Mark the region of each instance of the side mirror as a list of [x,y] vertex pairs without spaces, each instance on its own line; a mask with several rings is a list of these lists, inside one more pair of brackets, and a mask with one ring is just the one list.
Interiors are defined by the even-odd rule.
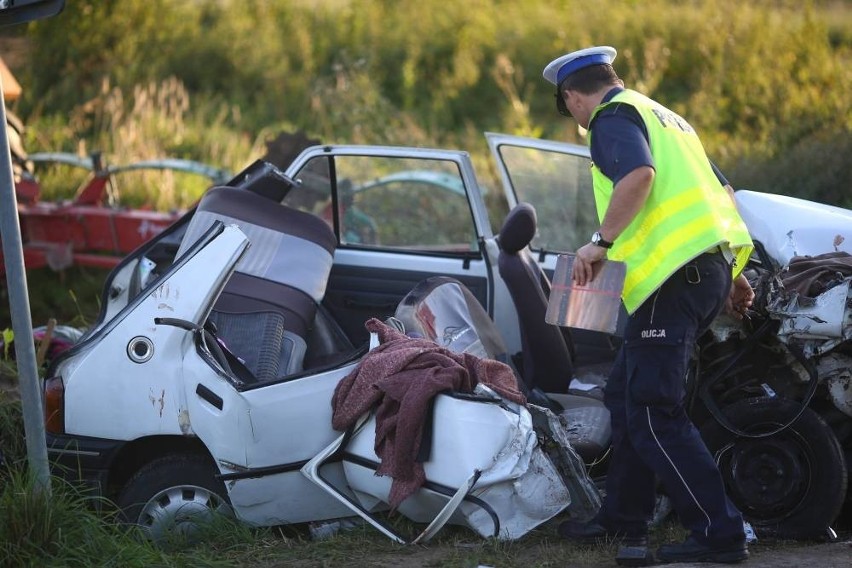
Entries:
[[28,22],[34,20],[46,18],[56,15],[64,8],[65,0],[0,0],[0,26],[5,26]]

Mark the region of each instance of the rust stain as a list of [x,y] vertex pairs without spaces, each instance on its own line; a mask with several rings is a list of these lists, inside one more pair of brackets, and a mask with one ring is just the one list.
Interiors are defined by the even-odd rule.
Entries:
[[835,250],[845,241],[845,237],[843,237],[843,236],[839,234],[834,237],[833,244],[834,248],[835,246]]

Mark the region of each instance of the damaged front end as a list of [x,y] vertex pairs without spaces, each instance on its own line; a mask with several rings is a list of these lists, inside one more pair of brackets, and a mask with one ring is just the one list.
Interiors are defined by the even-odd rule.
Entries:
[[755,292],[755,300],[747,318],[741,321],[724,316],[717,318],[703,342],[699,385],[704,393],[712,391],[712,400],[720,407],[745,397],[780,396],[808,403],[812,396],[827,396],[835,410],[852,419],[852,393],[849,370],[852,365],[852,241],[846,233],[852,228],[852,211],[785,196],[739,191],[736,195],[739,210],[749,227],[758,253],[744,271]]
[[[848,466],[852,452],[852,261],[844,233],[852,224],[850,211],[778,196],[737,192],[738,204],[751,230],[758,254],[743,271],[755,291],[754,305],[742,321],[720,315],[699,343],[699,364],[690,378],[690,413],[719,464],[730,497],[758,531],[793,538],[831,537],[831,525],[840,513],[847,490]],[[784,230],[785,218],[800,229]]]
[[[572,518],[589,519],[600,507],[599,495],[581,460],[570,446],[564,424],[550,411],[536,406],[525,407],[502,398],[487,387],[479,385],[473,396],[439,395],[435,400],[433,430],[429,442],[428,459],[424,463],[426,483],[398,506],[397,511],[413,521],[428,525],[411,540],[397,533],[374,513],[387,509],[393,479],[376,474],[380,461],[374,450],[375,415],[366,416],[356,427],[336,440],[302,469],[303,474],[385,535],[401,543],[425,543],[446,524],[467,526],[482,536],[508,540],[519,538],[537,526],[567,509]],[[341,462],[347,485],[335,485],[330,476],[324,475],[323,467]]]
[[[819,382],[824,384],[826,395],[836,409],[852,419],[852,350],[849,343],[852,338],[852,277],[845,275],[852,272],[852,261],[848,257],[829,254],[805,260],[794,259],[782,275],[786,274],[788,284],[779,288],[774,296],[767,297],[766,311],[781,323],[777,335],[780,341],[798,351],[805,360],[812,362]],[[807,283],[810,289],[795,289],[789,284],[791,271],[800,263],[821,265],[812,283]]]

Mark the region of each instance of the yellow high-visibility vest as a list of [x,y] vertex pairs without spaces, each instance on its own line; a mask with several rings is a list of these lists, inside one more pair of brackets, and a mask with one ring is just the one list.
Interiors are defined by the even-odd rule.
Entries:
[[[735,255],[733,274],[734,278],[742,271],[754,247],[747,229],[730,197],[715,175],[700,141],[693,128],[680,116],[638,92],[626,89],[615,95],[611,100],[597,107],[592,115],[590,126],[600,111],[610,105],[629,104],[638,111],[647,128],[651,152],[656,168],[654,182],[644,207],[617,239],[607,255],[609,259],[625,261],[627,272],[622,298],[628,312],[632,313],[678,269],[695,257],[720,245],[727,246]],[[592,164],[593,183],[598,216],[602,223],[615,186],[598,167]],[[589,144],[594,129],[589,127]]]

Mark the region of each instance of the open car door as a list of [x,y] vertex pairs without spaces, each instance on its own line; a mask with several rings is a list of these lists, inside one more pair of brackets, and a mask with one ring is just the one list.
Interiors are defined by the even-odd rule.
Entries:
[[506,329],[510,344],[519,345],[513,311],[505,313],[497,308],[511,303],[505,288],[495,285],[493,274],[496,269],[497,246],[492,234],[485,203],[468,154],[460,151],[379,146],[318,146],[306,149],[286,171],[299,184],[285,197],[284,204],[320,215],[334,230],[338,240],[333,266],[323,303],[354,343],[359,344],[367,340],[364,322],[373,317],[384,319],[393,314],[399,302],[417,283],[431,276],[444,275],[458,279],[470,290],[502,329]]
[[[600,226],[595,206],[588,148],[580,145],[486,132],[486,137],[500,173],[510,210],[522,201],[535,206],[537,217],[537,232],[530,245],[531,251],[547,275],[552,279],[559,253],[573,252],[589,241],[591,236]],[[613,360],[620,342],[620,334],[626,319],[626,311],[622,308],[617,331],[614,336],[596,331],[572,329],[578,364],[598,363]]]

